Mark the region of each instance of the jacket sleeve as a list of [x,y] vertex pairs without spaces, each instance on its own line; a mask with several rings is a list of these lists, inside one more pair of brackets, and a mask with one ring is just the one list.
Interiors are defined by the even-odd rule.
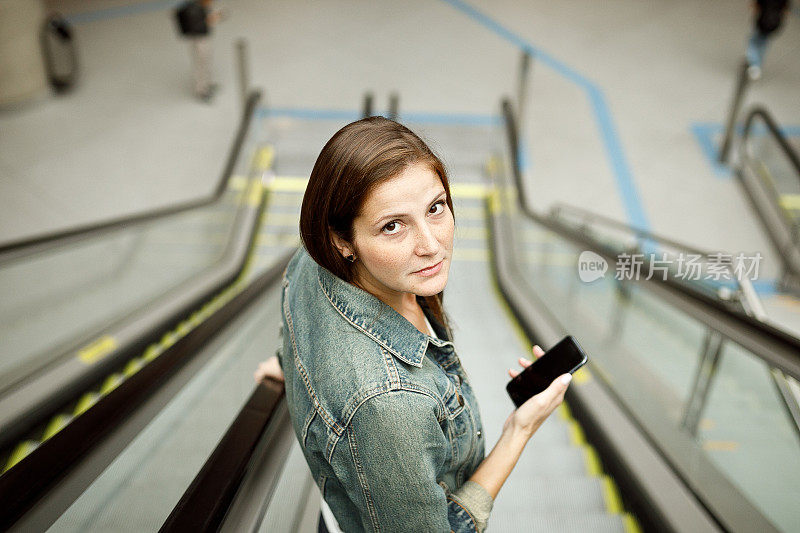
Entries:
[[437,418],[437,404],[434,399],[422,393],[404,390],[381,393],[366,400],[357,409],[335,449],[332,464],[350,499],[359,510],[362,527],[366,531],[397,532],[483,532],[493,500],[487,491],[477,483],[467,482],[455,493],[447,493],[444,484],[437,483],[437,473],[444,470],[449,442]]

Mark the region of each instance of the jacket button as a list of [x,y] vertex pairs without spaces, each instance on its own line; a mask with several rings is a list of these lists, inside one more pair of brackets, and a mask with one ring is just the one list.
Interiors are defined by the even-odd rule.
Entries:
[[459,405],[462,406],[464,405],[464,401],[462,396],[460,394],[456,393],[457,395]]
[[476,434],[477,437],[480,438],[482,434],[482,431],[480,430],[478,430]]

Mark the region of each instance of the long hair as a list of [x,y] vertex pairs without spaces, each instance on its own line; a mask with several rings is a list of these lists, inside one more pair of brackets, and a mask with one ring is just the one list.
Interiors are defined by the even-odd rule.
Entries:
[[[303,199],[299,224],[301,240],[309,254],[316,262],[347,282],[354,283],[355,266],[339,253],[330,234],[332,230],[345,241],[353,243],[353,223],[368,196],[377,185],[401,174],[408,166],[423,162],[439,176],[446,193],[446,203],[455,217],[445,165],[421,139],[405,126],[383,117],[374,116],[350,123],[342,128],[325,144],[314,165]],[[449,323],[442,306],[443,292],[423,299],[436,318],[449,330]]]

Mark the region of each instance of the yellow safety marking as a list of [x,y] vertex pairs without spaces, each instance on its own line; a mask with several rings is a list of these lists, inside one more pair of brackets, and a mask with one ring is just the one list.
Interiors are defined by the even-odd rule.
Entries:
[[307,186],[308,178],[285,176],[275,176],[270,182],[268,186],[269,189],[274,192],[304,192]]
[[270,168],[272,164],[274,157],[274,150],[271,145],[267,145],[257,150],[255,156],[254,161],[254,165],[255,169],[262,172]]
[[159,346],[164,349],[166,349],[172,346],[178,340],[179,336],[175,334],[172,330],[163,335],[159,342]]
[[47,440],[53,436],[66,426],[72,418],[67,415],[62,413],[52,418],[46,427],[43,433],[41,441],[43,442]]
[[535,251],[527,251],[525,254],[525,260],[530,264],[560,266],[577,266],[575,254],[567,253],[554,252],[546,253]]
[[269,213],[267,217],[270,227],[291,227],[297,230],[299,221],[299,214],[287,213]]
[[735,451],[739,448],[739,443],[735,441],[724,441],[711,440],[703,442],[703,449],[711,451]]
[[706,418],[702,418],[699,424],[700,429],[707,431],[710,430],[714,429],[716,425],[714,421],[710,419]]
[[501,162],[500,158],[495,155],[489,157],[486,164],[486,172],[491,175],[497,172],[500,166]]
[[623,513],[623,523],[626,533],[643,533],[637,521],[634,516],[629,513]]
[[614,483],[607,475],[602,475],[602,481],[603,493],[605,498],[607,511],[611,514],[619,514],[623,512],[623,508],[620,496]]
[[465,226],[463,227],[456,226],[456,236],[462,238],[475,239],[479,239],[484,240],[488,238],[488,229],[484,227]]
[[582,445],[586,444],[585,436],[582,429],[579,424],[574,420],[569,421],[569,437],[571,442],[575,445]]
[[491,214],[497,214],[502,212],[502,203],[500,199],[500,196],[497,190],[492,190],[488,197],[488,207]]
[[83,362],[87,364],[92,364],[101,359],[118,348],[118,344],[115,338],[106,334],[78,351],[78,358]]
[[157,345],[150,345],[145,351],[143,355],[143,361],[149,362],[153,360],[158,357],[161,353],[161,351]]
[[588,368],[584,366],[577,370],[573,375],[573,379],[575,383],[580,384],[586,383],[591,381],[592,377],[591,373]]
[[464,261],[487,262],[489,259],[489,251],[485,249],[465,248],[455,247],[453,254],[453,261]]
[[184,336],[188,333],[193,329],[190,320],[187,319],[179,323],[175,331],[182,336]]
[[780,204],[783,208],[788,209],[796,210],[800,209],[800,194],[784,194],[779,196]]
[[483,220],[485,217],[485,208],[481,207],[472,207],[466,206],[462,207],[456,206],[455,209],[455,218],[458,220]]
[[558,409],[558,413],[560,417],[564,420],[572,420],[572,415],[570,409],[566,402],[562,402]]
[[459,198],[471,198],[482,199],[487,195],[488,189],[485,185],[476,183],[451,183],[450,186],[451,196]]
[[10,456],[3,471],[3,473],[11,468],[23,459],[38,447],[38,442],[31,440],[27,440],[20,443],[14,450]]
[[269,246],[290,245],[299,242],[299,236],[296,234],[284,234],[268,233],[258,237],[256,244],[259,246]]
[[593,447],[587,445],[582,447],[587,473],[592,476],[601,476],[603,472],[599,458]]
[[133,375],[141,369],[144,365],[146,360],[144,356],[140,358],[135,358],[130,360],[123,369],[122,373],[125,377],[129,377]]
[[96,393],[92,392],[88,392],[83,395],[78,401],[73,413],[76,417],[87,410],[96,403],[100,396]]
[[125,379],[123,375],[116,373],[118,374],[113,374],[107,377],[101,387],[100,392],[101,395],[106,395],[118,387]]
[[302,204],[302,199],[303,195],[299,192],[278,191],[274,191],[274,195],[270,202],[270,206],[293,206],[298,208],[298,218],[299,216],[299,209]]
[[248,178],[240,175],[236,175],[231,177],[229,180],[228,187],[230,190],[239,191],[244,190],[248,182]]
[[260,180],[253,180],[249,189],[247,193],[246,204],[252,206],[257,206],[261,203],[262,197],[263,188],[262,184]]

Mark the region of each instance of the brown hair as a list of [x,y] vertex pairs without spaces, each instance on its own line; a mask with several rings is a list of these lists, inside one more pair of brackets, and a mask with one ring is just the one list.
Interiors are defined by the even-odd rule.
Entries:
[[[355,274],[354,264],[344,259],[337,249],[330,234],[331,230],[348,242],[353,242],[353,222],[371,191],[379,184],[399,175],[410,165],[424,163],[439,176],[446,193],[446,204],[454,214],[447,173],[443,163],[417,135],[401,124],[383,117],[373,116],[348,124],[335,133],[322,149],[313,167],[303,199],[300,218],[300,237],[309,254],[316,262],[347,282],[353,283]],[[448,322],[442,306],[443,292],[423,299],[438,320],[449,330]]]

